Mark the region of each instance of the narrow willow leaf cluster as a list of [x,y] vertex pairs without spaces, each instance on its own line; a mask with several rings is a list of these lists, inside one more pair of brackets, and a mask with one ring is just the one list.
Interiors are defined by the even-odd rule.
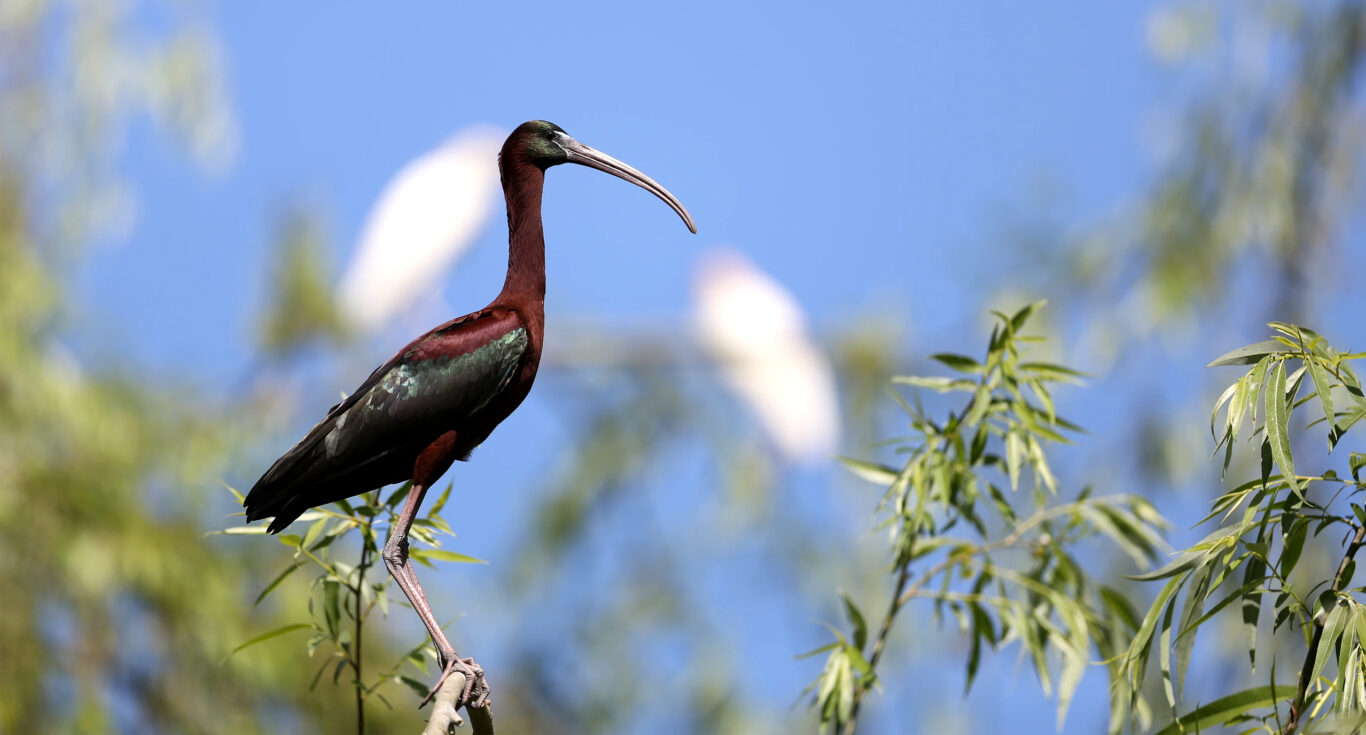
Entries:
[[[346,680],[355,690],[358,713],[363,713],[364,703],[371,695],[391,706],[379,689],[390,683],[402,683],[421,697],[427,694],[426,684],[400,672],[409,661],[426,674],[428,660],[436,661],[436,652],[426,639],[388,667],[366,679],[362,657],[365,626],[376,608],[384,615],[388,615],[390,576],[379,561],[385,538],[383,534],[397,518],[397,510],[410,488],[405,482],[381,501],[381,491],[377,490],[304,513],[297,521],[310,523],[303,534],[281,533],[279,541],[294,552],[291,562],[256,596],[257,605],[301,568],[311,568],[316,574],[310,585],[309,622],[288,625],[268,631],[239,645],[230,655],[258,643],[303,629],[313,632],[306,645],[307,656],[315,659],[320,649],[327,653],[311,681],[310,690],[329,672],[334,685]],[[409,536],[431,548],[411,548],[410,559],[432,568],[434,561],[479,563],[478,559],[440,548],[442,536],[454,537],[454,533],[439,515],[452,490],[449,484],[425,515],[414,520]],[[358,535],[359,557],[355,565],[338,557],[336,542]],[[265,534],[265,526],[236,526],[221,532],[231,534]]]
[[[1329,712],[1324,706],[1333,696],[1337,713],[1355,717],[1366,711],[1366,609],[1358,602],[1362,587],[1352,587],[1356,554],[1366,533],[1366,511],[1356,500],[1363,487],[1358,475],[1364,457],[1351,451],[1348,465],[1350,481],[1331,469],[1308,475],[1297,472],[1290,443],[1295,411],[1311,411],[1309,426],[1325,424],[1328,450],[1337,448],[1346,432],[1366,416],[1366,397],[1349,363],[1364,355],[1340,353],[1312,330],[1284,323],[1271,323],[1275,337],[1222,355],[1211,366],[1252,366],[1222,393],[1211,414],[1211,429],[1227,473],[1234,444],[1244,431],[1260,448],[1260,473],[1220,495],[1202,524],[1217,520],[1219,527],[1164,567],[1137,579],[1166,581],[1121,660],[1126,690],[1137,697],[1152,649],[1157,649],[1165,698],[1176,720],[1164,732],[1192,731],[1222,725],[1257,722],[1263,731],[1290,733],[1309,729],[1309,720]],[[1183,712],[1183,686],[1198,629],[1231,606],[1239,612],[1250,666],[1255,673],[1262,609],[1269,607],[1273,637],[1283,629],[1300,631],[1307,651],[1303,664],[1288,666],[1274,660],[1258,685]],[[1343,545],[1335,573],[1325,569],[1296,571],[1309,543],[1331,552],[1334,542]],[[1297,680],[1277,681],[1276,670],[1297,675]]]
[[[893,596],[876,634],[870,638],[863,613],[849,596],[842,598],[852,633],[835,632],[835,641],[807,655],[826,653],[826,665],[809,690],[823,727],[852,734],[862,698],[877,682],[877,666],[895,617],[913,599],[930,600],[936,620],[948,614],[971,643],[965,678],[971,688],[984,652],[1019,643],[1049,696],[1056,694],[1060,725],[1090,659],[1117,659],[1138,623],[1135,607],[1120,592],[1094,582],[1074,552],[1079,541],[1104,536],[1146,569],[1157,556],[1165,523],[1146,500],[1134,496],[1094,497],[1084,488],[1068,502],[1058,502],[1058,482],[1044,449],[1081,430],[1057,414],[1050,385],[1081,382],[1084,375],[1068,367],[1022,359],[1022,346],[1038,340],[1020,333],[1040,302],[1011,315],[999,314],[982,362],[963,355],[940,354],[932,357],[956,373],[950,377],[900,377],[894,383],[942,392],[967,394],[965,405],[941,418],[930,415],[918,403],[898,398],[914,434],[896,450],[905,457],[899,468],[855,459],[845,463],[856,475],[887,488],[877,508],[889,533]],[[1128,698],[1121,700],[1113,731],[1126,720]],[[1030,493],[1016,492],[1027,474],[1033,478]]]

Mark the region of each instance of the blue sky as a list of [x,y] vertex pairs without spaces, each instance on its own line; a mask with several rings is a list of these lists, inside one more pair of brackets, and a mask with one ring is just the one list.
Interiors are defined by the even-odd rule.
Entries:
[[[1002,213],[1027,208],[1043,188],[1065,192],[1060,207],[1070,222],[1099,221],[1131,202],[1154,167],[1149,125],[1164,103],[1164,78],[1143,44],[1150,3],[627,3],[581,4],[431,3],[420,13],[334,3],[307,12],[276,4],[223,2],[208,11],[221,40],[240,136],[238,155],[223,173],[208,177],[142,127],[130,135],[123,168],[138,190],[138,219],[127,238],[97,250],[80,276],[85,304],[142,363],[227,395],[249,359],[275,211],[302,197],[326,213],[339,267],[349,255],[369,206],[395,169],[469,123],[490,123],[509,129],[527,118],[553,120],[581,141],[636,165],[672,190],[692,212],[701,234],[690,236],[666,207],[619,181],[582,168],[562,167],[549,173],[545,202],[550,324],[559,316],[615,322],[677,324],[687,311],[692,265],[707,245],[738,247],[793,291],[820,330],[880,309],[911,326],[910,352],[977,349],[983,261],[1000,255]],[[502,283],[506,235],[500,216],[446,283],[442,298],[458,314],[485,305]],[[553,437],[534,391],[524,413],[509,420],[469,466],[458,467],[457,490],[504,481],[518,461],[500,434]],[[748,674],[765,698],[787,704],[816,671],[793,666],[789,657],[810,642],[774,634],[753,645],[773,665]],[[483,528],[461,528],[463,549],[496,562],[460,579],[465,586],[497,571],[499,535],[516,521],[514,495],[477,499]],[[1031,675],[1012,676],[1009,652],[1001,669],[1007,693],[973,701],[1027,707],[1023,731],[1052,732],[1052,704],[1040,704]],[[928,672],[917,696],[956,698],[963,682],[956,666],[947,674]],[[320,412],[368,372],[360,369],[308,399]],[[377,339],[386,354],[416,334],[397,329]],[[1090,731],[1082,692],[1072,719],[1074,732]],[[1100,669],[1087,674],[1093,699],[1103,692]],[[235,484],[250,483],[257,468],[243,468]]]
[[[676,318],[686,306],[691,265],[704,245],[723,243],[739,248],[793,290],[819,326],[833,326],[872,304],[892,304],[933,334],[973,309],[975,296],[958,285],[977,271],[972,258],[992,255],[1000,208],[1020,204],[1042,180],[1065,183],[1067,212],[1107,214],[1127,202],[1149,161],[1143,131],[1162,79],[1143,51],[1146,5],[1132,3],[977,6],[972,4],[846,3],[838,7],[689,4],[685,11],[622,4],[593,7],[450,5],[423,14],[375,13],[354,5],[312,14],[227,2],[214,9],[241,131],[239,156],[223,176],[206,177],[144,130],[131,136],[126,168],[140,189],[137,228],[125,242],[100,253],[90,266],[91,301],[115,312],[139,349],[158,362],[229,376],[242,361],[271,231],[268,215],[300,196],[323,206],[344,259],[376,194],[398,167],[468,123],[489,122],[509,129],[525,119],[549,118],[580,139],[636,165],[672,189],[695,214],[701,234],[692,238],[639,192],[582,169],[551,171],[545,204],[551,313]],[[505,234],[495,226],[447,284],[446,300],[461,313],[485,304],[501,282]]]

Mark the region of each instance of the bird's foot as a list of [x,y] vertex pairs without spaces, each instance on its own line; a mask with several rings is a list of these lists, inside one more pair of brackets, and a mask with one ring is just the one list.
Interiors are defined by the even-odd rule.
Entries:
[[440,691],[452,673],[460,673],[464,679],[464,689],[452,704],[456,710],[462,707],[480,708],[489,703],[490,688],[485,677],[484,670],[471,657],[463,659],[452,657],[445,665],[441,676],[418,707],[423,707]]

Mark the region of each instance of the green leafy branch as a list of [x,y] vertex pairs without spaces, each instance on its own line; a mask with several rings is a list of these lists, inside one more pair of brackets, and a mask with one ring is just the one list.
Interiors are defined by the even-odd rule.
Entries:
[[[391,526],[410,487],[406,484],[397,487],[381,502],[381,491],[377,490],[304,513],[298,520],[309,524],[303,534],[281,533],[279,541],[294,552],[290,563],[264,587],[254,602],[259,604],[299,569],[309,567],[317,572],[309,587],[309,622],[286,625],[261,634],[237,646],[229,656],[249,647],[296,631],[311,630],[305,650],[314,659],[320,649],[327,651],[309,686],[314,689],[330,668],[333,685],[341,683],[344,674],[354,689],[358,734],[365,733],[365,704],[372,695],[391,708],[381,689],[391,683],[403,684],[421,697],[428,693],[426,684],[400,672],[409,662],[426,674],[428,660],[436,661],[436,652],[428,639],[367,680],[363,660],[365,626],[375,611],[388,616],[390,575],[382,568],[373,575],[384,541],[379,531]],[[409,537],[431,548],[411,548],[410,559],[432,568],[435,562],[481,562],[477,559],[441,548],[441,537],[455,535],[439,514],[452,491],[449,484],[423,517],[414,520]],[[350,536],[359,536],[359,560],[353,565],[334,554],[335,543]],[[234,526],[219,533],[264,535],[265,526]],[[241,493],[231,490],[240,502]]]
[[[1311,329],[1273,322],[1274,338],[1226,353],[1210,366],[1251,365],[1220,397],[1211,413],[1211,429],[1227,473],[1234,443],[1247,423],[1249,439],[1259,440],[1260,476],[1237,485],[1217,498],[1202,524],[1218,519],[1219,527],[1161,569],[1135,579],[1166,581],[1121,660],[1127,692],[1137,697],[1156,636],[1164,695],[1176,719],[1163,733],[1195,731],[1205,727],[1257,721],[1266,732],[1295,733],[1336,694],[1336,714],[1354,716],[1366,711],[1366,610],[1355,597],[1363,588],[1351,586],[1357,553],[1366,534],[1366,508],[1350,500],[1364,489],[1358,475],[1366,457],[1353,451],[1349,458],[1350,481],[1330,469],[1313,476],[1296,472],[1290,438],[1291,416],[1307,404],[1315,404],[1321,415],[1308,425],[1326,424],[1328,450],[1336,449],[1346,432],[1366,415],[1366,397],[1349,363],[1365,355],[1340,353]],[[1296,684],[1276,682],[1274,658],[1267,684],[1240,691],[1180,715],[1182,690],[1198,629],[1223,610],[1238,605],[1250,664],[1255,672],[1259,622],[1267,595],[1272,597],[1272,635],[1288,624],[1301,630],[1307,651]],[[1344,550],[1333,576],[1293,575],[1308,541],[1335,527],[1344,533]],[[1320,676],[1334,657],[1336,673],[1332,680]],[[1347,509],[1338,501],[1346,493]]]
[[[952,377],[900,377],[893,382],[945,393],[961,392],[971,395],[961,409],[938,421],[919,406],[897,396],[914,432],[896,451],[907,456],[900,468],[854,459],[844,461],[856,475],[887,488],[877,508],[889,533],[894,582],[890,602],[871,642],[865,617],[851,596],[841,595],[851,630],[848,636],[831,626],[836,640],[805,655],[828,654],[821,674],[809,688],[822,727],[853,734],[864,695],[878,683],[877,668],[896,617],[911,599],[931,599],[937,621],[948,611],[971,642],[965,685],[972,687],[984,649],[999,649],[1018,640],[1028,655],[1046,693],[1057,693],[1060,724],[1094,648],[1103,659],[1116,659],[1138,622],[1133,606],[1120,592],[1093,582],[1072,552],[1077,542],[1105,536],[1143,567],[1155,560],[1165,522],[1145,499],[1129,496],[1096,499],[1085,489],[1072,501],[1054,505],[1058,484],[1043,447],[1051,443],[1068,443],[1067,435],[1081,429],[1057,415],[1049,384],[1080,382],[1084,375],[1068,367],[1022,359],[1021,346],[1038,340],[1020,332],[1042,301],[1010,315],[998,314],[983,362],[962,355],[940,354],[932,357],[958,374]],[[1034,478],[1026,503],[1017,491],[1026,471]],[[917,560],[928,567],[917,575],[911,570]]]

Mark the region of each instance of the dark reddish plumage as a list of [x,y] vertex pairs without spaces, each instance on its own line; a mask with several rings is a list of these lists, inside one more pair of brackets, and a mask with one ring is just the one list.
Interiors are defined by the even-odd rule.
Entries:
[[415,478],[414,464],[420,454],[447,432],[456,432],[447,452],[438,461],[439,468],[423,484],[436,480],[455,459],[467,459],[471,451],[525,398],[535,376],[541,347],[541,319],[524,317],[525,311],[540,305],[500,306],[497,301],[488,308],[444,324],[414,341],[378,369],[262,476],[246,498],[247,521],[274,516],[268,531],[279,532],[307,509],[363,493],[380,486]]
[[407,534],[425,492],[457,459],[464,459],[524,400],[535,378],[543,342],[545,279],[543,235],[540,212],[545,169],[570,162],[594,167],[646,188],[669,204],[695,233],[690,216],[675,198],[651,179],[623,163],[575,141],[552,123],[533,121],[517,127],[498,155],[509,223],[509,266],[503,289],[488,307],[444,324],[419,337],[384,364],[267,470],[244,499],[247,521],[274,517],[267,530],[278,533],[307,509],[373,490],[383,485],[410,480],[413,486],[382,554],[387,567],[414,606],[435,643],[444,669],[439,684],[455,669],[463,672],[468,682],[460,703],[480,704],[488,692],[480,669],[469,659],[460,660],[441,631],[407,559]]

